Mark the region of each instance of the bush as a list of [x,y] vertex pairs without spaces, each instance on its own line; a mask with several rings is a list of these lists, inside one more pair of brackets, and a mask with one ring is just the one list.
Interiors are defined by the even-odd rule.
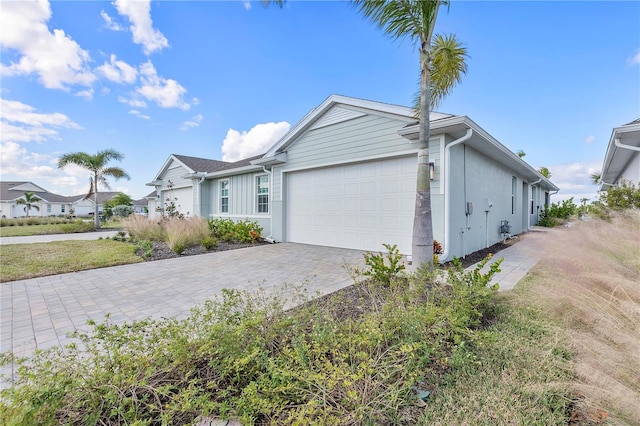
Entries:
[[212,236],[207,236],[202,240],[201,245],[207,250],[212,250],[216,248],[218,244],[218,242],[216,238]]
[[387,286],[391,285],[392,281],[406,268],[402,261],[402,257],[396,245],[384,244],[382,245],[388,250],[386,255],[381,252],[377,254],[374,254],[370,252],[365,253],[364,256],[365,263],[369,268],[361,273],[364,275],[374,280],[374,282]]
[[259,226],[257,222],[246,219],[242,221],[234,221],[228,218],[212,218],[208,220],[208,224],[211,234],[218,239],[229,242],[242,242],[246,243],[260,241],[263,228]]
[[91,222],[76,221],[70,223],[60,224],[60,228],[63,233],[76,233],[89,232],[95,230],[94,224]]
[[142,252],[142,257],[147,258],[147,259],[152,257],[154,249],[153,242],[149,240],[141,240],[143,241],[138,241],[136,244],[141,252]]
[[622,209],[635,208],[640,209],[640,187],[636,188],[633,183],[622,179],[620,185],[608,188],[608,189],[600,194],[601,202],[607,207],[613,209]]
[[122,218],[127,217],[134,213],[134,209],[132,206],[124,205],[118,205],[111,208],[111,212],[113,216],[122,217]]

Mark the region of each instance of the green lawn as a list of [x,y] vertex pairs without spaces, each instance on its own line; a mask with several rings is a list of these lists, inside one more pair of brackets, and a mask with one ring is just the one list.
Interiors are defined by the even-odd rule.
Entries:
[[[78,221],[73,223],[59,224],[24,225],[18,226],[6,226],[0,227],[0,237],[31,236],[36,235],[59,234],[82,232],[90,232],[94,230],[92,221],[82,222]],[[101,225],[101,229],[122,229],[122,224],[118,221],[109,221]]]
[[66,241],[46,243],[0,245],[0,282],[4,282],[78,271],[103,267],[142,262],[144,260],[135,254],[136,246],[132,244],[114,241],[105,239],[92,241]]

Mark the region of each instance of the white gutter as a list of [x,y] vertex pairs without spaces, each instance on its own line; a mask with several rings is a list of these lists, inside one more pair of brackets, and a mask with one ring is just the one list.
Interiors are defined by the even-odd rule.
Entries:
[[640,152],[640,146],[635,146],[624,144],[623,145],[620,141],[620,138],[615,138],[614,141],[615,146],[619,148],[626,149],[634,151]]
[[469,127],[465,135],[458,139],[446,145],[444,152],[445,172],[443,177],[444,183],[444,230],[443,253],[441,257],[444,260],[448,258],[450,251],[450,222],[449,218],[450,202],[450,155],[449,153],[451,148],[470,139],[473,134],[473,129]]

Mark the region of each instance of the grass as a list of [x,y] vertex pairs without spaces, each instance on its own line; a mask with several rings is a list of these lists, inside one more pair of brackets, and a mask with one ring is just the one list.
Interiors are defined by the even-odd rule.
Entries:
[[4,282],[78,271],[117,265],[141,262],[143,259],[135,255],[136,245],[108,240],[97,240],[95,241],[64,241],[47,243],[19,244],[4,245],[0,246],[0,282]]
[[640,211],[628,211],[613,216],[610,222],[598,220],[578,223],[573,227],[554,234],[545,245],[545,255],[526,280],[516,288],[517,305],[532,305],[547,317],[567,341],[574,356],[572,360],[576,378],[571,384],[579,398],[575,414],[576,420],[585,423],[606,420],[612,424],[640,425],[640,311]]

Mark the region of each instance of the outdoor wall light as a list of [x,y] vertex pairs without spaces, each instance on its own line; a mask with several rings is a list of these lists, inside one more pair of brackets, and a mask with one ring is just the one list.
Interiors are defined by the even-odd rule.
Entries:
[[434,180],[435,178],[435,164],[434,162],[430,162],[429,165],[429,176],[430,180]]

